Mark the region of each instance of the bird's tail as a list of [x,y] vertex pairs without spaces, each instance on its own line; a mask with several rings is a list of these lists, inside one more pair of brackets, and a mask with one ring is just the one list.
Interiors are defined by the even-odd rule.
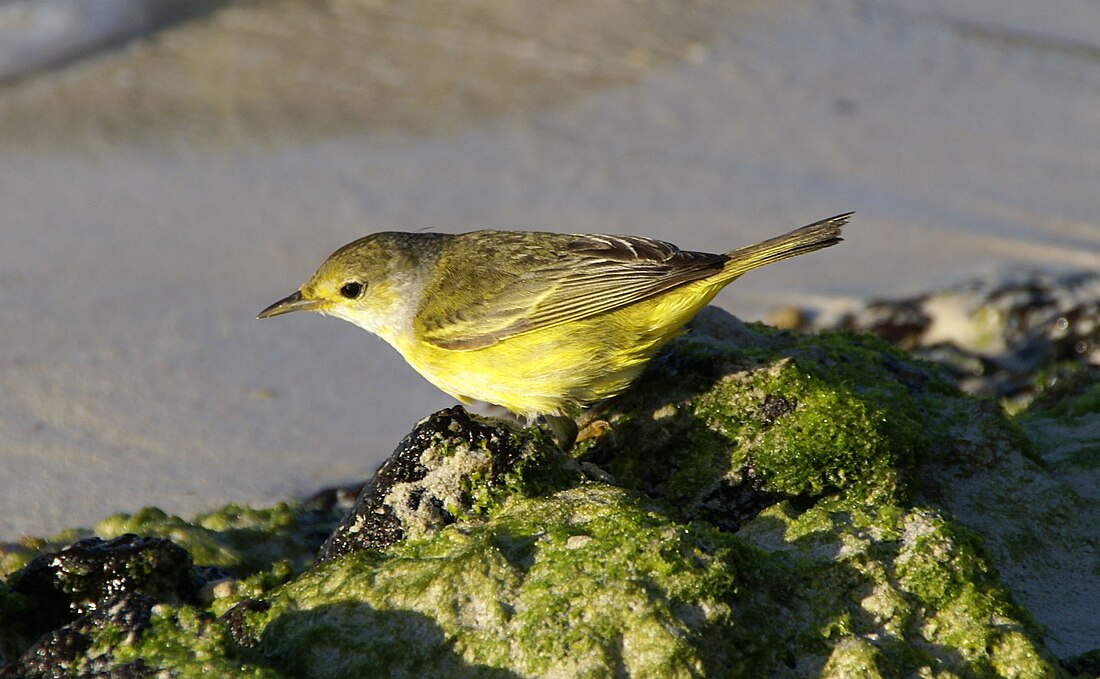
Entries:
[[854,213],[850,212],[811,224],[756,244],[742,247],[727,253],[729,260],[725,266],[723,278],[733,279],[750,270],[795,256],[832,246],[841,241],[841,230]]

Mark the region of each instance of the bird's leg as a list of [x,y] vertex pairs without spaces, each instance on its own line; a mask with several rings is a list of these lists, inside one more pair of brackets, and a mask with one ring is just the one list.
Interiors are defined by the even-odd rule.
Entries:
[[577,419],[577,423],[579,430],[576,441],[578,443],[586,440],[600,437],[610,429],[610,423],[605,419],[601,417],[606,411],[609,405],[614,399],[608,399],[592,406],[581,414]]
[[595,439],[604,435],[611,427],[610,423],[605,419],[590,419],[581,427],[575,442],[579,443],[589,439]]

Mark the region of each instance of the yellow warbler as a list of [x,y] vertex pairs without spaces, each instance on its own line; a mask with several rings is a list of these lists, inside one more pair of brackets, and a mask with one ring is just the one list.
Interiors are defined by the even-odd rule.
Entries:
[[456,235],[388,232],[367,236],[342,247],[329,257],[299,290],[261,311],[260,319],[301,309],[345,319],[375,334],[397,349],[411,366],[440,389],[465,404],[477,400],[501,406],[530,420],[542,414],[552,421],[575,409],[613,396],[625,390],[651,357],[725,286],[751,269],[837,244],[849,212],[756,244],[719,254],[684,251],[669,243],[636,236],[576,235],[536,232],[480,231]]

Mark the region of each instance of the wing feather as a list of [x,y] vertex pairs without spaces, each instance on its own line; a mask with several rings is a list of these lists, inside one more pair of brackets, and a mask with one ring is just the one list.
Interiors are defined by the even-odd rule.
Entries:
[[443,349],[470,350],[487,347],[511,336],[574,321],[615,310],[720,271],[728,257],[722,255],[684,251],[668,243],[643,237],[505,232],[476,232],[457,236],[441,255],[436,271],[441,273],[424,293],[414,324],[419,338]]

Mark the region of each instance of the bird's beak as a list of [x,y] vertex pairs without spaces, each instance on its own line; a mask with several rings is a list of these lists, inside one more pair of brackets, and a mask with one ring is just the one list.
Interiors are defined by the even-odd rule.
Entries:
[[295,311],[304,310],[308,311],[319,309],[322,305],[321,300],[304,298],[300,290],[299,290],[267,307],[256,316],[260,319],[276,316]]

